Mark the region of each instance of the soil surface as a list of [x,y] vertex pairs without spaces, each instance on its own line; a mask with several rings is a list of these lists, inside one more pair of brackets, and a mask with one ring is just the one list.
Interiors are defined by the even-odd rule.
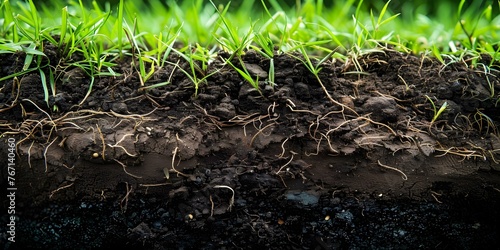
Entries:
[[[46,63],[55,71],[57,92],[45,102],[39,71],[2,82],[0,92],[0,131],[3,135],[0,147],[2,166],[8,166],[9,138],[16,140],[15,185],[7,182],[9,175],[6,167],[2,168],[2,197],[12,193],[6,189],[15,186],[15,243],[8,241],[9,234],[3,230],[1,242],[5,249],[90,249],[115,247],[137,249],[351,249],[496,249],[500,243],[500,172],[499,102],[500,84],[498,71],[470,66],[472,60],[489,65],[491,58],[486,56],[443,65],[433,58],[405,54],[387,49],[347,61],[331,60],[324,62],[317,79],[302,63],[299,55],[279,54],[274,56],[275,83],[267,82],[270,60],[253,51],[247,51],[240,61],[232,60],[236,67],[245,66],[252,75],[262,80],[258,89],[251,86],[229,65],[222,60],[231,56],[223,52],[198,76],[211,75],[195,89],[193,83],[179,67],[190,73],[189,64],[174,55],[168,59],[179,64],[156,69],[153,77],[143,87],[130,59],[122,61],[112,69],[122,75],[116,77],[96,76],[89,95],[90,78],[83,70],[62,64],[57,49],[46,46]],[[20,54],[0,54],[0,75],[9,75],[22,69],[25,55]],[[9,200],[5,200],[1,220],[2,226],[10,223]],[[169,84],[154,88],[146,88],[163,81]],[[447,109],[433,119],[441,106]]]

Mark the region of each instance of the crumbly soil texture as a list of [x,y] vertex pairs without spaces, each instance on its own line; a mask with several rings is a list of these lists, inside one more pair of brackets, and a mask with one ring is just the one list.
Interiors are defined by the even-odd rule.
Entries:
[[[1,220],[2,228],[14,220],[15,224],[2,231],[1,245],[6,249],[93,249],[117,247],[124,249],[359,249],[488,249],[500,245],[500,196],[499,77],[497,64],[490,65],[491,58],[487,56],[443,64],[429,57],[405,54],[387,49],[345,61],[329,60],[322,62],[317,78],[304,64],[304,58],[296,54],[276,54],[272,60],[250,50],[239,59],[223,52],[205,68],[200,63],[195,79],[203,79],[197,87],[186,74],[192,72],[184,58],[172,55],[163,67],[155,69],[153,76],[142,84],[133,58],[125,58],[112,69],[120,76],[90,76],[79,67],[63,66],[57,49],[46,45],[43,71],[55,73],[55,92],[48,85],[46,101],[39,70],[3,81],[0,90],[0,116],[3,208]],[[25,54],[0,54],[1,75],[9,75],[22,70]],[[248,71],[260,84],[253,88],[226,60],[231,58],[234,66]],[[6,167],[12,158],[7,156],[14,140],[15,144],[15,174]],[[269,81],[269,68],[274,64],[274,82]],[[471,60],[478,60],[477,67],[471,67]]]

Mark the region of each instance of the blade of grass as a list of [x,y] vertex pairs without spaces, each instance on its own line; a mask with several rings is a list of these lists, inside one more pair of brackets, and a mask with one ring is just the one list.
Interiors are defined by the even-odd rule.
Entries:
[[14,16],[14,12],[10,4],[10,0],[6,0],[3,2],[4,14],[4,24],[5,30],[10,30],[10,33],[12,37],[12,41],[15,43],[19,42],[19,36],[17,28],[16,19]]
[[60,34],[60,36],[58,46],[59,49],[61,49],[66,40],[66,33],[68,25],[68,10],[67,6],[62,9],[61,19]]
[[430,102],[433,109],[433,116],[431,121],[430,126],[438,119],[441,114],[447,107],[447,102],[444,102],[441,106],[439,110],[437,110],[437,108],[433,100],[427,95],[424,96],[430,101],[428,102]]
[[251,75],[248,71],[244,65],[245,65],[241,58],[238,58],[241,66],[242,66],[242,69],[239,68],[234,65],[234,64],[230,62],[232,61],[226,60],[227,65],[228,64],[236,70],[246,81],[252,85],[252,87],[260,92],[258,79],[258,75],[256,79],[253,79]]
[[116,22],[117,26],[117,36],[118,40],[117,42],[120,59],[123,59],[123,31],[124,33],[123,26],[123,17],[124,1],[122,0],[119,1],[118,10],[118,18]]

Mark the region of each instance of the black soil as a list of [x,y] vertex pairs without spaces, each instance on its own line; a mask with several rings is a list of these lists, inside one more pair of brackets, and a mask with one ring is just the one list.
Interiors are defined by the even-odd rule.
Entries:
[[[246,67],[254,77],[261,79],[259,89],[254,88],[220,58],[230,58],[226,53],[210,64],[206,72],[198,71],[198,77],[209,76],[199,87],[196,95],[194,84],[179,68],[190,69],[183,59],[170,56],[170,62],[180,62],[178,67],[171,64],[156,69],[154,76],[142,86],[130,60],[121,61],[113,70],[122,75],[114,77],[95,76],[90,94],[86,96],[92,79],[82,69],[61,64],[56,51],[47,46],[46,71],[50,67],[56,72],[56,94],[46,104],[39,71],[1,82],[0,92],[1,166],[8,166],[9,138],[16,140],[15,185],[7,182],[9,174],[6,167],[2,168],[3,197],[10,193],[7,187],[15,187],[15,243],[8,241],[9,232],[3,229],[1,243],[6,249],[90,249],[115,247],[137,249],[331,249],[495,249],[500,245],[500,190],[499,75],[495,64],[486,71],[481,65],[490,65],[491,58],[486,56],[443,65],[434,59],[386,50],[344,62],[333,60],[323,63],[317,79],[304,65],[298,55],[281,54],[274,57],[275,83],[266,82],[270,60],[253,51],[247,51],[242,57],[243,66],[236,58],[233,62],[237,67]],[[1,75],[8,75],[23,69],[24,54],[0,54]],[[7,225],[10,221],[9,200],[5,199],[0,223]],[[434,121],[433,104],[438,111],[446,103],[446,108]],[[143,88],[162,82],[170,83],[156,88]]]

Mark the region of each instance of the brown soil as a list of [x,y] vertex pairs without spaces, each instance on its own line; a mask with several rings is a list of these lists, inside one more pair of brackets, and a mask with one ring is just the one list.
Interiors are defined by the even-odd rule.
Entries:
[[[146,85],[169,81],[169,85],[144,91],[128,60],[113,69],[123,76],[96,78],[91,93],[82,104],[90,84],[90,77],[78,68],[68,68],[56,72],[57,95],[49,100],[51,109],[46,105],[39,75],[34,73],[3,82],[0,95],[0,130],[4,135],[0,151],[7,155],[7,138],[15,138],[17,142],[16,174],[16,244],[1,239],[11,249],[46,248],[54,249],[119,247],[154,249],[253,249],[260,246],[269,249],[324,249],[407,248],[474,249],[498,245],[500,241],[500,151],[498,95],[500,91],[499,75],[493,70],[488,75],[461,62],[444,66],[434,59],[387,50],[356,59],[364,73],[356,73],[355,62],[325,62],[318,76],[329,94],[296,57],[284,54],[275,56],[275,86],[262,82],[259,91],[247,83],[230,67],[219,61],[212,62],[207,73],[217,71],[200,88],[197,97],[192,83],[181,71],[170,65],[160,68]],[[242,59],[253,74],[265,80],[270,61],[253,51],[248,51]],[[1,74],[6,75],[21,70],[25,55],[0,54]],[[431,98],[438,109],[446,102],[447,109],[432,124],[433,108],[427,97]],[[51,64],[59,62],[56,51],[46,50]],[[2,174],[2,186],[6,186],[8,173],[4,167]],[[3,215],[2,224],[9,223],[9,216]],[[494,85],[495,97],[491,98],[490,85]],[[485,56],[482,60],[488,65],[490,59]],[[8,161],[1,156],[3,166]],[[188,69],[185,62],[179,66]]]

